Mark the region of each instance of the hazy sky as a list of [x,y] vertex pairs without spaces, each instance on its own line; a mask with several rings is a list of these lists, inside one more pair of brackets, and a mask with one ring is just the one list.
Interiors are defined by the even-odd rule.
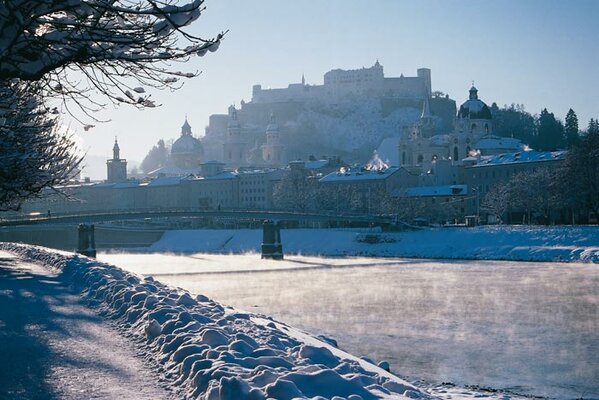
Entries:
[[218,51],[176,67],[183,70],[202,70],[200,77],[190,80],[177,92],[160,92],[153,95],[162,104],[160,108],[138,111],[129,107],[108,108],[99,116],[113,120],[86,132],[76,124],[71,125],[83,141],[82,147],[91,155],[110,157],[115,134],[119,139],[122,157],[139,162],[160,138],[167,140],[178,138],[186,113],[195,136],[202,136],[210,114],[225,113],[229,105],[251,100],[252,84],[262,84],[263,88],[285,87],[290,83],[300,81],[303,72],[308,84],[322,84],[323,74],[333,68],[351,69],[371,66],[378,58],[387,76],[415,76],[417,67],[427,67],[432,69],[432,89],[446,92],[460,104],[466,99],[471,82],[475,81],[481,99],[490,104],[494,101],[499,104],[522,103],[530,113],[538,113],[544,106],[563,119],[570,106],[576,111],[583,128],[591,117],[599,117],[599,0],[581,1],[521,0],[508,1],[390,0],[386,1],[318,0],[295,1],[287,0],[207,0],[205,12],[190,29],[193,34],[211,38],[225,29],[230,30]]

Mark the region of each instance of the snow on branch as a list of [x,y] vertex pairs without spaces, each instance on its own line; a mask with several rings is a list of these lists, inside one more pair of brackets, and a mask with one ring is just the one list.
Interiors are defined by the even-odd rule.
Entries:
[[42,105],[38,91],[38,85],[34,83],[25,84],[16,80],[0,80],[0,211],[18,210],[25,199],[40,196],[43,190],[71,180],[78,172],[81,157],[76,155],[72,138],[67,134],[58,133],[58,125],[53,110],[48,110]]
[[[156,104],[146,95],[129,96],[126,91],[139,93],[134,87],[173,88],[181,77],[194,77],[197,73],[186,73],[171,69],[169,62],[174,61],[184,62],[192,56],[201,56],[217,50],[226,31],[213,38],[203,38],[189,34],[185,29],[200,16],[204,9],[203,0],[59,0],[6,0],[0,3],[0,80],[17,78],[26,81],[41,81],[46,91],[60,96],[65,99],[75,99],[81,107],[84,100],[89,100],[90,91],[97,91],[109,97],[114,103],[126,103],[141,107],[151,107]],[[68,79],[67,72],[77,71],[76,76],[84,78],[78,80]],[[138,82],[131,88],[130,77]]]

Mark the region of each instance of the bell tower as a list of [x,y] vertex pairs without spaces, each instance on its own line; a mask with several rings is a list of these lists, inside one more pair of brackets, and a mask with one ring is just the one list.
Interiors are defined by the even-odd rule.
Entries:
[[127,161],[120,158],[120,149],[116,136],[113,148],[113,159],[107,160],[107,182],[121,182],[127,180],[127,169],[126,171]]

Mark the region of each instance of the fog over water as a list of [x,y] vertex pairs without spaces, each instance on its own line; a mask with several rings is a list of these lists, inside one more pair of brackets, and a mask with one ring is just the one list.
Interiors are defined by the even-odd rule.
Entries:
[[453,382],[460,385],[477,385],[554,398],[599,398],[599,266],[590,264],[535,263],[518,262],[413,260],[376,258],[329,258],[290,256],[282,262],[260,260],[260,255],[228,255],[100,254],[99,259],[138,273],[155,276],[158,280],[206,295],[222,303],[257,313],[263,313],[316,334],[323,334],[337,339],[341,348],[357,355],[366,355],[376,361],[389,360],[393,372],[413,380],[421,378],[431,382]]

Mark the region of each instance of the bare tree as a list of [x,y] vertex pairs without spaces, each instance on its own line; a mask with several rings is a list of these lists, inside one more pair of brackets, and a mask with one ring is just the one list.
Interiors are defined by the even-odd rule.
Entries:
[[[0,79],[17,78],[24,81],[38,81],[45,92],[60,96],[64,100],[72,99],[88,114],[101,106],[91,95],[97,91],[116,103],[126,103],[141,107],[154,107],[155,103],[146,92],[147,88],[176,88],[180,78],[196,76],[196,72],[180,72],[170,68],[168,61],[186,61],[193,55],[201,56],[218,48],[224,32],[211,39],[200,38],[189,33],[184,29],[199,17],[204,8],[204,0],[183,0],[182,4],[176,0],[6,0],[0,2]],[[180,44],[182,38],[186,43]]]
[[546,168],[537,168],[539,169],[519,172],[512,177],[508,183],[509,187],[510,206],[525,213],[528,223],[532,223],[535,216],[540,222],[547,223],[549,222],[551,210],[558,207],[554,184],[556,180],[554,172]]
[[43,189],[66,182],[77,173],[81,158],[75,155],[73,142],[69,134],[62,134],[57,131],[57,120],[42,106],[34,84],[25,84],[17,80],[7,81],[0,81],[0,211],[19,209],[24,200],[41,195]]
[[504,223],[504,215],[508,212],[510,205],[510,187],[508,183],[502,182],[498,182],[496,185],[492,186],[483,199],[481,206],[482,209],[491,213],[499,219],[500,223]]

